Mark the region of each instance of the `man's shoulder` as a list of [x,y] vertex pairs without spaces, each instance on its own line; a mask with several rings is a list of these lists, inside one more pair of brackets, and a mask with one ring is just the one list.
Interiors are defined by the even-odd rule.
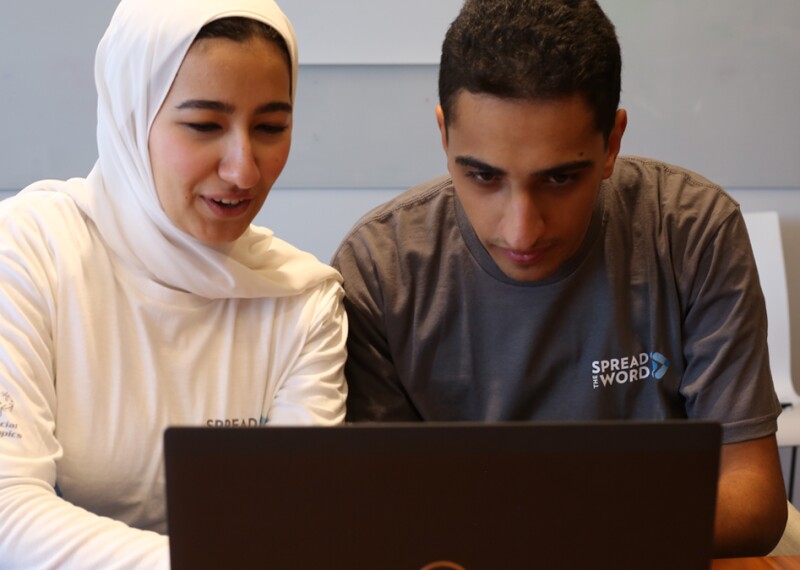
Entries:
[[719,185],[702,175],[688,168],[660,160],[639,156],[626,155],[618,157],[611,179],[631,183],[637,183],[665,184],[679,180],[692,186],[700,186],[721,189]]
[[447,202],[452,194],[452,179],[448,176],[443,176],[415,186],[403,192],[391,200],[375,208],[363,216],[354,226],[352,231],[356,231],[363,226],[376,222],[380,223],[399,215],[413,215],[418,212],[423,214],[430,209],[440,207]]
[[680,218],[712,215],[724,218],[738,209],[738,203],[718,184],[690,169],[654,159],[634,156],[619,156],[613,173],[607,182],[607,197],[611,202],[610,207],[619,206],[638,216],[645,215],[649,212],[662,218],[666,215],[676,215]]
[[738,204],[722,187],[703,176],[686,168],[653,159],[626,156],[618,158],[614,173],[605,184],[604,199],[604,224],[606,239],[629,244],[631,251],[644,255],[656,255],[668,261],[665,265],[686,276],[692,275],[690,269],[699,267],[700,256],[713,251],[717,244],[747,238]]
[[358,220],[342,241],[342,245],[355,240],[392,239],[392,236],[402,235],[407,239],[419,232],[430,232],[436,224],[443,222],[452,212],[453,187],[451,178],[446,175],[413,187],[390,200],[369,211]]

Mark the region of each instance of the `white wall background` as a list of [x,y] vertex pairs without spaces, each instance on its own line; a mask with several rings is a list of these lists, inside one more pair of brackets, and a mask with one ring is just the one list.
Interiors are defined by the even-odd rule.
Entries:
[[[781,218],[788,274],[794,355],[800,355],[800,89],[800,3],[795,0],[599,0],[616,24],[624,51],[623,104],[629,111],[629,125],[622,152],[658,157],[696,170],[724,185],[746,210],[778,210]],[[447,26],[462,0],[278,0],[295,24],[300,42],[301,63],[293,151],[287,168],[257,221],[273,228],[279,235],[327,260],[353,222],[364,212],[408,187],[445,171],[434,118],[438,49]],[[94,94],[92,71],[94,49],[117,3],[113,0],[0,0],[0,197],[9,196],[34,179],[85,176],[94,161]],[[794,383],[800,386],[800,358],[795,357]]]

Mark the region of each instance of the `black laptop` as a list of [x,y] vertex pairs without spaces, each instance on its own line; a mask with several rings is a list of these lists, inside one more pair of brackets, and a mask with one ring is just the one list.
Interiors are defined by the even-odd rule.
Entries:
[[710,565],[721,431],[717,423],[692,421],[462,424],[363,424],[329,427],[208,428],[175,426],[165,432],[166,485],[172,569],[226,568],[388,570],[499,570],[539,568],[708,569]]

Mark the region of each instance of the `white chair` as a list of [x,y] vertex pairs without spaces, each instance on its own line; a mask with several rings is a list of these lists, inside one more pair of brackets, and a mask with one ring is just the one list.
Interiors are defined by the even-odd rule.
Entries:
[[779,447],[792,447],[788,491],[790,503],[793,499],[797,448],[800,444],[800,396],[794,386],[791,376],[790,326],[786,273],[778,212],[746,212],[744,217],[750,238],[766,303],[768,319],[768,339],[770,363],[776,393],[784,409],[778,419],[777,443]]

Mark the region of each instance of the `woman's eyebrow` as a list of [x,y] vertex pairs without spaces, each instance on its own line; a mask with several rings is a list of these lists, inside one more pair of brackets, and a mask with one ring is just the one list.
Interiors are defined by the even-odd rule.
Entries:
[[196,109],[216,111],[227,113],[233,113],[235,109],[232,105],[220,101],[199,99],[190,99],[182,102],[175,108],[180,109]]
[[[228,114],[232,114],[236,109],[233,105],[223,102],[214,100],[196,99],[190,99],[182,102],[176,108],[181,110],[186,109],[197,109],[221,112]],[[279,111],[292,113],[292,104],[281,101],[275,101],[260,105],[256,110],[257,114],[276,112]]]
[[281,111],[291,113],[293,108],[291,104],[286,102],[279,101],[275,101],[259,106],[256,110],[256,114],[264,113],[268,113],[272,112]]

